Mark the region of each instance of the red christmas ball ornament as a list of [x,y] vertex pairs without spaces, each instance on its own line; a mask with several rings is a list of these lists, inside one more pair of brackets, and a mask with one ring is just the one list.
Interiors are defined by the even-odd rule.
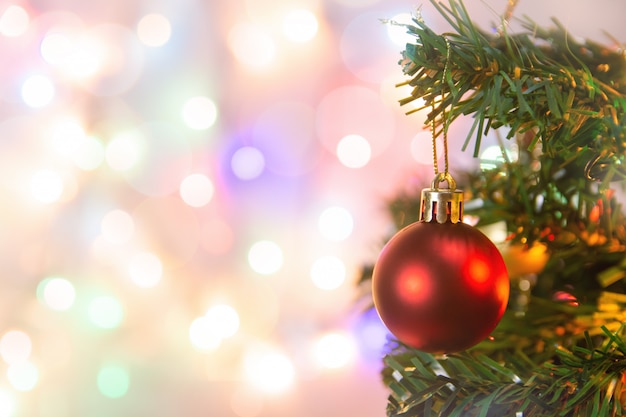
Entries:
[[[501,254],[494,244],[479,230],[462,222],[462,191],[456,190],[456,184],[448,173],[441,173],[436,176],[430,189],[423,189],[420,220],[402,229],[384,246],[374,267],[372,283],[374,305],[383,322],[398,340],[419,350],[434,353],[449,353],[464,350],[485,339],[497,325],[506,309],[510,287],[507,270]],[[439,189],[436,185],[447,180],[449,189]]]

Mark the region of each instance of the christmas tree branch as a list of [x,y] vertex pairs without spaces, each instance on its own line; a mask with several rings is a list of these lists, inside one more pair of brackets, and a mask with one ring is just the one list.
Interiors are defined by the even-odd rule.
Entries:
[[525,32],[512,35],[504,31],[497,35],[486,34],[474,25],[462,2],[451,0],[448,7],[435,0],[430,0],[455,31],[437,35],[420,17],[414,18],[414,24],[406,26],[408,32],[416,37],[415,43],[407,44],[401,61],[405,74],[412,78],[405,83],[413,87],[411,95],[399,102],[404,105],[418,99],[424,99],[424,108],[434,108],[425,123],[441,123],[443,110],[448,113],[447,121],[451,122],[462,115],[472,115],[476,120],[470,131],[466,144],[475,136],[474,155],[478,154],[481,137],[490,130],[504,126],[510,128],[507,138],[528,131],[535,132],[529,148],[541,141],[545,153],[552,155],[566,151],[572,157],[582,141],[589,142],[588,131],[594,131],[598,143],[586,145],[613,154],[623,149],[624,128],[620,124],[626,111],[626,61],[623,54],[592,42],[580,43],[571,38],[560,23],[554,19],[556,27],[550,30],[540,28],[529,19],[522,21]]
[[593,342],[587,337],[588,348],[577,346],[570,350],[560,347],[555,350],[559,360],[533,364],[530,360],[520,360],[518,356],[508,356],[504,361],[496,361],[478,351],[472,351],[440,357],[398,345],[391,354],[384,358],[388,371],[386,381],[391,390],[387,412],[390,417],[411,416],[511,416],[515,415],[534,416],[576,416],[580,415],[607,416],[623,415],[622,406],[624,391],[623,373],[626,368],[626,345],[618,333],[602,328],[606,341],[600,349],[593,348]]
[[[532,248],[536,244],[546,248],[547,262],[528,274],[536,277],[536,284],[527,288],[528,303],[520,303],[512,296],[506,313],[490,338],[463,353],[437,357],[397,343],[386,356],[383,377],[391,391],[387,411],[389,416],[527,416],[625,416],[626,386],[626,341],[624,334],[626,308],[626,220],[610,186],[626,177],[626,62],[623,51],[573,39],[556,19],[552,29],[540,28],[528,18],[522,20],[522,33],[508,34],[505,23],[495,35],[476,28],[461,0],[449,0],[448,5],[430,0],[452,28],[449,33],[437,34],[418,15],[406,29],[416,40],[406,46],[401,63],[413,92],[401,104],[421,99],[430,112],[425,125],[435,124],[435,137],[447,129],[449,124],[465,114],[475,118],[463,148],[474,140],[474,154],[478,155],[482,136],[492,129],[504,128],[506,138],[516,140],[517,158],[509,158],[504,148],[502,161],[467,175],[465,212],[478,218],[478,225],[505,222],[510,247]],[[388,205],[397,230],[418,220],[420,200],[419,195],[401,195]],[[363,269],[362,282],[370,280],[373,269],[369,265]],[[511,280],[514,292],[525,277],[514,275]],[[532,262],[529,254],[520,263]]]

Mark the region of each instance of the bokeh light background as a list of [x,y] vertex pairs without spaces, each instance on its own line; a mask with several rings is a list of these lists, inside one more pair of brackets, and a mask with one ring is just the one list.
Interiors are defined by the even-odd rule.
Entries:
[[[422,130],[423,115],[406,116],[396,101],[408,92],[393,86],[404,79],[397,63],[406,38],[398,27],[382,24],[381,19],[404,21],[420,5],[408,0],[144,0],[18,0],[0,2],[0,304],[0,417],[209,416],[260,417],[383,416],[387,392],[378,379],[386,333],[374,314],[362,312],[356,280],[361,266],[373,260],[391,224],[384,211],[387,199],[401,191],[419,189],[430,183],[432,174],[429,132]],[[607,42],[603,29],[625,42],[626,3],[615,1],[521,1],[515,13],[528,15],[544,25],[555,15],[577,35]],[[507,0],[467,1],[474,19],[489,29],[505,9]],[[453,171],[475,166],[477,160],[459,150],[468,126],[462,119],[450,129]],[[446,29],[445,23],[425,1],[420,12],[432,27]]]

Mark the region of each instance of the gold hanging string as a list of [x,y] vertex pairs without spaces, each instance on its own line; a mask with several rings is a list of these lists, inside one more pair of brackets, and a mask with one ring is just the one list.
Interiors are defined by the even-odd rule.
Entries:
[[[447,127],[447,123],[446,112],[444,102],[445,97],[444,90],[446,83],[446,77],[448,70],[448,65],[450,58],[450,44],[448,39],[444,37],[446,45],[446,55],[441,82],[441,101],[440,99],[441,110],[442,130],[444,154],[444,175],[448,173],[449,166],[448,161],[448,150]],[[433,162],[434,172],[436,176],[439,174],[436,137],[436,121],[434,116],[431,125],[432,136]],[[435,110],[435,102],[433,99],[432,105],[433,115]]]
[[513,15],[515,9],[519,1],[520,0],[508,0],[507,6],[505,11],[502,17],[502,23],[499,27],[497,32],[501,37],[503,34],[505,29],[505,25],[510,21]]
[[519,0],[509,0],[507,6],[504,16],[504,21],[506,22],[510,21],[511,18],[514,12],[515,7],[516,7]]
[[[436,175],[439,173],[438,164],[437,150],[436,135],[436,128],[435,119],[434,116],[431,122],[431,136],[432,144],[433,162],[434,174]],[[433,116],[435,111],[436,107],[435,105],[435,101],[433,100],[432,104],[432,108]]]

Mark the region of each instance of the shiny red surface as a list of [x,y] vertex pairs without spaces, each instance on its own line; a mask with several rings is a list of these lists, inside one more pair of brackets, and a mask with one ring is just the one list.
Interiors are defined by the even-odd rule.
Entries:
[[396,234],[383,249],[375,266],[372,284],[374,303],[382,320],[391,332],[401,341],[420,350],[432,352],[452,352],[466,349],[486,338],[497,325],[506,308],[509,294],[509,281],[506,267],[500,253],[494,244],[477,229],[463,223],[434,223],[418,222],[408,226]]

